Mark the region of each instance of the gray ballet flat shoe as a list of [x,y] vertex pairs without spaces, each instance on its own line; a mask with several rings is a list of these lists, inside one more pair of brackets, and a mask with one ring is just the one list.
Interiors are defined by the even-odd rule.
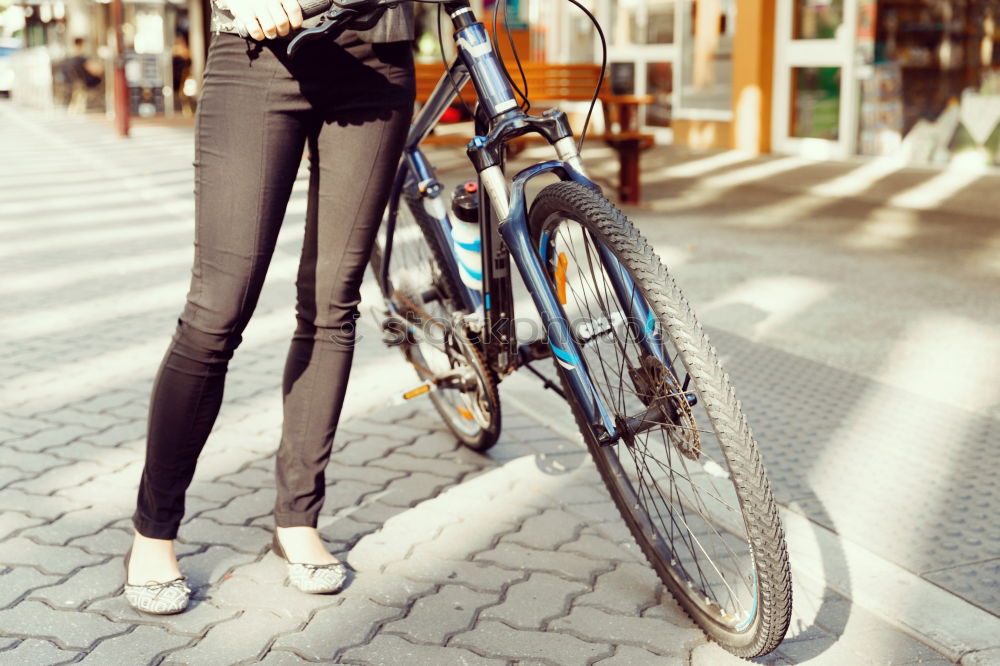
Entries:
[[128,568],[132,550],[130,548],[124,559],[125,576],[124,595],[128,603],[135,609],[146,613],[160,615],[176,614],[185,610],[190,599],[191,591],[185,583],[186,577],[182,576],[166,582],[158,583],[153,582],[142,585],[133,585],[128,583]]
[[289,579],[294,586],[303,592],[313,594],[330,594],[338,592],[342,589],[347,577],[347,569],[341,562],[319,565],[290,562],[284,552],[275,532],[272,542],[272,552],[287,563]]

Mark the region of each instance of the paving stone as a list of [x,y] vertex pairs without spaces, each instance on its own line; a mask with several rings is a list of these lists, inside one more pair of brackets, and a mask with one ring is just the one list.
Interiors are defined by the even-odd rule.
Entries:
[[556,498],[561,503],[571,507],[581,507],[581,511],[586,511],[586,507],[580,505],[597,504],[606,504],[611,502],[610,496],[605,488],[601,485],[580,482],[567,486],[560,487]]
[[249,608],[235,618],[218,623],[211,628],[204,637],[191,647],[176,651],[167,656],[163,664],[231,664],[243,661],[256,661],[268,647],[275,635],[294,630],[302,624],[301,619],[286,616],[268,609]]
[[63,609],[79,609],[98,598],[113,594],[121,588],[123,583],[123,564],[121,558],[114,558],[105,563],[87,566],[75,572],[66,580],[54,585],[37,589],[30,593],[29,598],[46,601],[52,607]]
[[120,633],[127,628],[115,624],[95,613],[53,610],[39,601],[26,600],[11,608],[0,610],[0,625],[7,634],[44,638],[52,641],[62,648],[73,650],[86,650],[98,639]]
[[516,532],[503,536],[502,541],[507,541],[539,549],[546,549],[555,550],[562,544],[575,540],[583,528],[585,523],[576,516],[560,510],[546,510],[541,514],[527,518]]
[[449,479],[459,478],[466,473],[482,465],[475,466],[442,456],[429,457],[419,457],[401,452],[395,452],[387,456],[373,461],[367,467],[378,467],[396,471],[409,472],[421,472]]
[[384,489],[389,482],[406,476],[409,472],[386,469],[372,465],[354,466],[343,464],[338,464],[327,469],[327,484],[328,490],[343,481],[361,481]]
[[442,430],[435,432],[424,432],[411,440],[399,451],[423,458],[428,458],[445,453],[461,450],[461,445],[455,440],[455,436]]
[[[270,489],[243,494],[235,497],[224,506],[202,512],[199,517],[211,519],[219,523],[231,525],[245,525],[257,517],[273,515],[275,502],[275,492]],[[239,492],[235,487],[234,491]]]
[[77,463],[85,461],[95,463],[111,469],[116,470],[130,463],[138,456],[143,454],[138,451],[133,451],[124,447],[102,446],[83,439],[79,439],[59,448],[50,450],[57,453],[59,462],[67,461]]
[[407,609],[415,598],[423,596],[431,592],[436,586],[432,583],[412,580],[387,574],[359,573],[357,575],[349,577],[346,588],[339,595],[345,597],[358,597],[368,599],[384,606],[390,606]]
[[477,624],[474,630],[456,636],[449,642],[449,647],[464,647],[474,650],[478,653],[509,660],[524,660],[539,659],[551,663],[575,665],[587,663],[611,652],[611,646],[594,642],[586,642],[572,636],[553,632],[529,631],[517,630],[497,621],[482,621]]
[[41,519],[31,517],[23,513],[14,511],[4,511],[0,513],[0,540],[5,539],[13,533],[26,528],[44,523]]
[[314,663],[303,659],[294,653],[286,650],[271,649],[265,657],[257,662],[261,666],[291,666],[308,665]]
[[340,599],[334,596],[305,594],[283,582],[279,583],[262,582],[235,574],[205,591],[205,600],[223,609],[258,610],[278,612],[283,616],[299,621],[305,621],[316,609],[340,603]]
[[105,558],[89,554],[80,549],[69,546],[59,546],[43,545],[22,537],[17,537],[0,542],[0,561],[9,566],[26,566],[36,568],[44,573],[57,574],[67,574],[82,566],[95,564]]
[[22,482],[35,476],[36,472],[31,472],[13,467],[0,467],[0,489],[14,484],[18,482]]
[[[748,662],[729,653],[717,644],[712,642],[707,642],[694,648],[691,654],[690,666],[745,666]],[[800,662],[790,661],[777,651],[755,659],[750,663],[763,664],[769,666],[781,666]],[[856,663],[854,662],[826,662],[833,666],[839,663]],[[819,663],[824,663],[821,659]]]
[[75,546],[97,555],[121,555],[125,553],[133,540],[133,533],[131,529],[109,527],[101,530],[97,533],[71,539],[69,545]]
[[78,410],[71,407],[61,406],[56,409],[41,413],[39,417],[50,423],[62,425],[74,425],[83,426],[96,432],[110,427],[121,421],[123,417],[113,414]]
[[179,533],[179,540],[190,543],[223,545],[238,551],[248,553],[259,553],[269,546],[273,533],[260,527],[248,526],[224,525],[212,520],[198,517],[183,524]]
[[179,565],[184,573],[189,579],[189,584],[198,587],[216,583],[223,579],[229,570],[244,564],[250,564],[256,560],[257,555],[239,552],[224,546],[213,545],[204,551],[179,558]]
[[44,574],[31,567],[20,566],[6,569],[0,569],[0,608],[7,607],[30,590],[45,585],[58,582],[62,576],[50,574]]
[[427,434],[427,430],[412,427],[404,423],[390,422],[377,422],[365,419],[353,419],[337,427],[338,431],[346,434],[363,435],[366,441],[379,437],[395,440],[404,443]]
[[[54,521],[26,529],[20,535],[48,544],[58,545],[65,544],[73,539],[98,533],[117,520],[121,519],[122,513],[115,511],[114,505],[106,504],[67,512]],[[126,506],[132,506],[131,502]]]
[[146,394],[135,391],[117,390],[104,390],[85,400],[75,404],[76,408],[84,411],[99,412],[104,410],[118,407],[138,400],[139,401],[146,399]]
[[397,636],[383,634],[379,634],[366,645],[347,650],[341,661],[347,664],[362,664],[374,666],[398,666],[403,664],[414,665],[423,664],[437,666],[504,666],[507,662],[501,659],[488,659],[462,648],[425,645],[417,645]]
[[582,556],[600,560],[622,562],[635,562],[645,565],[646,561],[638,548],[634,543],[628,544],[617,543],[603,537],[596,533],[589,533],[585,530],[577,539],[559,546],[558,551],[578,554]]
[[[390,506],[380,501],[370,499],[367,501],[363,501],[355,508],[348,509],[343,512],[358,521],[372,524],[381,525],[396,516],[404,513],[407,509],[402,506]],[[379,493],[379,497],[384,496]]]
[[9,412],[3,414],[3,425],[5,429],[11,431],[24,435],[28,435],[37,431],[45,427],[45,422],[39,420],[38,418],[25,416],[19,416]]
[[420,598],[412,605],[405,618],[386,624],[383,628],[383,632],[404,634],[409,638],[417,642],[444,645],[450,634],[470,629],[475,618],[475,609],[497,601],[497,597],[492,594],[480,593],[458,585],[444,585],[435,593]]
[[[266,470],[256,466],[249,466],[238,472],[221,475],[215,480],[221,484],[229,484],[243,488],[256,489],[263,487],[272,487],[275,481],[273,466]],[[197,494],[197,488],[201,483],[193,483],[190,492]],[[204,495],[209,499],[212,495]],[[211,482],[200,482],[203,483],[213,483]]]
[[38,473],[48,469],[72,463],[69,461],[48,453],[19,451],[11,447],[5,447],[0,467],[14,467],[26,472]]
[[455,484],[456,480],[424,472],[413,472],[408,475],[390,482],[384,494],[380,497],[380,501],[393,506],[406,507],[412,506],[435,497],[445,488]]
[[[235,485],[227,482],[202,480],[202,481],[193,482],[187,493],[187,496],[196,496],[209,501],[224,503],[239,497],[249,495],[252,491],[247,488]],[[273,476],[266,482],[256,487],[269,488],[273,487]],[[272,505],[273,503],[273,489],[272,492]]]
[[458,583],[480,592],[498,593],[508,584],[523,577],[524,573],[519,570],[513,570],[493,566],[487,563],[450,560],[435,558],[411,558],[403,561],[394,562],[387,566],[384,573],[396,575],[418,581],[442,583]]
[[94,434],[95,430],[93,428],[81,426],[76,424],[69,424],[39,429],[21,438],[5,442],[5,445],[18,450],[28,452],[38,452],[49,448],[62,446],[75,439]]
[[610,568],[611,564],[586,558],[570,553],[529,549],[516,544],[501,543],[494,549],[476,554],[474,560],[495,563],[496,565],[512,569],[548,572],[578,581],[589,581],[591,577]]
[[511,585],[506,591],[504,600],[501,604],[484,609],[479,616],[483,619],[499,620],[514,628],[533,630],[544,630],[547,620],[565,615],[568,611],[573,597],[587,590],[589,586],[582,583],[568,580],[544,573],[532,573],[528,579]]
[[549,630],[565,632],[592,640],[597,640],[617,645],[631,645],[666,655],[676,654],[677,650],[689,650],[703,639],[703,633],[692,625],[685,627],[655,619],[608,614],[595,608],[575,607],[569,615],[552,621],[549,625]]
[[293,650],[312,661],[334,662],[338,654],[352,647],[367,644],[371,637],[383,623],[402,615],[404,611],[397,608],[385,607],[363,598],[345,598],[340,605],[319,610],[303,630],[279,637],[274,644],[275,648]]
[[331,480],[328,475],[328,484],[326,490],[326,496],[324,504],[324,511],[336,513],[345,509],[353,509],[366,500],[371,501],[372,495],[379,496],[383,490],[383,486],[366,481],[351,480],[347,479],[339,480]]
[[149,626],[139,626],[132,632],[102,642],[80,662],[92,666],[104,665],[111,666],[118,666],[122,664],[149,664],[156,663],[156,659],[159,654],[182,646],[193,640],[189,637],[172,635],[160,628]]
[[506,462],[520,458],[533,455],[537,452],[531,445],[506,438],[502,438],[490,449],[489,454],[490,458],[499,462]]
[[39,495],[12,488],[7,488],[0,491],[0,510],[21,512],[33,517],[49,520],[53,520],[66,511],[76,510],[87,507],[86,505],[68,498],[55,495]]
[[574,604],[578,606],[592,606],[614,613],[635,616],[643,609],[658,603],[661,581],[650,567],[634,563],[619,563],[615,569],[599,576],[593,589],[575,600]]
[[339,544],[348,549],[366,535],[374,532],[380,528],[379,524],[366,523],[355,519],[354,515],[337,516],[330,522],[326,522],[325,518],[321,516],[318,529],[325,542]]
[[363,438],[348,442],[331,454],[331,462],[335,469],[337,465],[356,466],[363,465],[386,456],[392,451],[405,445],[406,439],[393,438],[382,436],[368,436]]
[[104,466],[89,461],[85,461],[53,468],[29,479],[16,482],[12,487],[20,489],[26,492],[40,494],[47,494],[59,489],[75,487],[100,475],[106,474],[108,470]]
[[617,646],[613,655],[595,662],[593,666],[688,666],[689,661],[677,657],[657,655],[646,650],[637,647],[621,645]]
[[184,613],[168,616],[157,616],[138,611],[132,608],[121,595],[97,600],[88,606],[87,610],[107,617],[119,625],[141,625],[158,626],[172,633],[190,638],[203,636],[212,625],[236,617],[241,611],[236,608],[219,608],[199,598],[196,593]]
[[961,666],[994,666],[1000,663],[1000,647],[970,653],[962,657]]
[[68,663],[78,658],[80,653],[75,651],[64,650],[45,640],[30,638],[23,641],[13,649],[0,652],[0,665],[7,666],[22,666],[38,664],[46,664],[51,665]]

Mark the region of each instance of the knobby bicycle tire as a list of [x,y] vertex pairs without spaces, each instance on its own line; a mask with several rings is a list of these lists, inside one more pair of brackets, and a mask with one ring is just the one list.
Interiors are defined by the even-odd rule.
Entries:
[[[580,225],[580,237],[605,246],[617,258],[656,317],[661,338],[673,345],[682,370],[670,369],[673,401],[695,395],[712,427],[701,431],[692,419],[689,435],[682,432],[681,439],[698,438],[698,450],[673,445],[670,437],[662,435],[667,458],[686,471],[697,468],[698,459],[708,471],[711,458],[700,431],[716,438],[725,470],[710,469],[717,478],[727,474],[745,529],[744,539],[752,571],[753,603],[743,624],[727,624],[719,602],[714,605],[704,589],[709,586],[699,564],[702,580],[685,568],[683,548],[689,548],[697,561],[699,548],[708,554],[702,541],[714,536],[703,526],[701,536],[680,534],[666,545],[655,520],[666,526],[658,505],[653,512],[644,503],[644,491],[628,478],[629,459],[644,462],[651,449],[634,444],[599,445],[582,416],[582,409],[570,399],[574,414],[602,479],[641,550],[683,608],[707,634],[736,656],[748,658],[769,653],[781,642],[788,628],[791,611],[791,580],[784,534],[759,452],[735,394],[715,352],[690,307],[652,248],[620,210],[595,191],[576,183],[564,182],[545,187],[535,198],[528,217],[532,235],[546,262],[555,262],[555,244],[549,236],[560,218]],[[728,524],[711,526],[720,543],[733,542]],[[683,514],[690,501],[677,490],[674,511]],[[637,484],[646,485],[639,462],[635,462]],[[669,474],[672,485],[675,471],[658,470],[665,464],[657,459],[654,470]],[[556,366],[568,396],[572,395],[558,362]],[[592,366],[588,368],[593,382],[604,380]],[[660,500],[665,500],[661,481],[654,480]],[[732,558],[722,550],[724,560],[739,560],[731,547]],[[696,474],[688,472],[687,480],[693,487]],[[688,373],[681,390],[680,372]],[[546,242],[554,247],[546,258]],[[628,360],[622,351],[622,368]],[[645,497],[656,498],[647,488]],[[626,463],[620,460],[624,446]],[[643,394],[637,389],[632,399]],[[683,525],[694,521],[688,516]]]
[[[437,391],[431,391],[429,398],[449,429],[464,446],[480,452],[486,451],[496,443],[501,431],[501,417],[498,381],[495,373],[487,364],[478,348],[467,340],[463,345],[467,355],[474,359],[474,371],[480,380],[484,393],[483,400],[490,406],[487,410],[489,422],[485,427],[480,426],[477,432],[471,433],[462,428],[455,415],[455,407],[447,403]],[[404,195],[397,218],[397,231],[406,227],[406,215],[413,217],[411,221],[419,230],[419,238],[410,241],[424,244],[433,262],[434,285],[442,304],[449,315],[456,310],[454,305],[458,287],[447,272],[441,268],[444,264],[443,251],[436,242],[436,238],[429,231],[430,225],[437,223],[424,211],[421,199]],[[389,276],[391,298],[399,311],[412,320],[423,320],[421,294],[407,293],[405,289],[397,289],[393,282],[393,270],[390,265]],[[412,365],[421,379],[427,379],[427,371],[418,347],[408,335],[401,347],[404,358]],[[370,263],[375,276],[380,276],[382,257],[381,231],[373,246]],[[397,256],[395,248],[390,261]]]

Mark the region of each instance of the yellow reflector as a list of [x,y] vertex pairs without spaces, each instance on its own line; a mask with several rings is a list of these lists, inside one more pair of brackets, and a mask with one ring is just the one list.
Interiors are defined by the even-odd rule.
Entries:
[[427,393],[429,392],[431,388],[430,384],[425,384],[409,391],[403,394],[403,400],[409,400]]
[[457,410],[461,416],[467,420],[474,420],[474,415],[469,410],[462,406],[456,406]]
[[560,303],[564,305],[567,303],[566,292],[566,273],[568,266],[568,260],[564,252],[559,252],[555,277],[556,279],[557,293]]

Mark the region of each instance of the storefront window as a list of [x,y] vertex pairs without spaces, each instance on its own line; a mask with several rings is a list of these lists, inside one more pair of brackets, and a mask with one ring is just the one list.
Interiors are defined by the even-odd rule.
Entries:
[[688,0],[680,3],[679,11],[682,22],[681,77],[680,103],[682,108],[718,111],[727,111],[731,110],[732,76],[732,46],[736,7],[736,0]]
[[840,67],[793,67],[792,72],[792,84],[793,99],[791,136],[799,138],[814,138],[834,140],[838,139],[840,105]]
[[978,163],[1000,164],[1000,52],[996,45],[1000,37],[1000,4],[995,0],[967,0],[961,2],[918,3],[906,0],[880,0],[877,6],[873,73],[862,81],[859,149],[868,155],[900,151],[913,163],[945,164],[956,158]]
[[649,44],[669,44],[673,43],[676,0],[622,0],[613,3],[609,31],[613,42],[618,45],[632,44],[636,45]]
[[649,62],[647,66],[647,94],[654,96],[654,102],[646,106],[646,124],[653,126],[670,127],[671,115],[672,69],[671,63],[663,62]]
[[795,10],[793,28],[793,39],[832,39],[836,37],[836,30],[841,25],[843,17],[843,0],[795,0]]

